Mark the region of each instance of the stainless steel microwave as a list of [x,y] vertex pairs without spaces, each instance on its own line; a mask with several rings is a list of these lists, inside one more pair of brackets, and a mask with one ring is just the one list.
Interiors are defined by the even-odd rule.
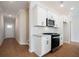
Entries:
[[55,26],[55,21],[51,19],[46,18],[46,26],[52,27]]

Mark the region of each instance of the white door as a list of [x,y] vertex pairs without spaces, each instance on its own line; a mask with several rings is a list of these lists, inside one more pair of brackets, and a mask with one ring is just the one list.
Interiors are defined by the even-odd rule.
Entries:
[[5,37],[6,38],[14,38],[15,36],[15,20],[11,18],[5,17],[4,18],[4,29],[5,33],[4,31]]
[[64,39],[65,44],[66,43],[70,43],[71,37],[70,33],[71,35],[70,23],[63,22],[65,23],[63,23],[63,27]]

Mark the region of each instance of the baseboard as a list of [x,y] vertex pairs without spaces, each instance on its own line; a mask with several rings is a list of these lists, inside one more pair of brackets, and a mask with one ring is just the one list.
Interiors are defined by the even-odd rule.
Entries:
[[79,43],[79,41],[72,40],[71,42],[74,42]]
[[70,44],[70,42],[62,42],[65,43]]
[[0,46],[1,46],[4,40],[4,39],[0,41]]
[[23,43],[18,40],[15,41],[17,41],[19,45],[28,45],[28,43]]
[[25,43],[19,42],[20,45],[27,45],[29,44]]
[[75,41],[71,41],[71,44],[75,44],[79,45],[79,42]]
[[2,42],[0,42],[0,47],[2,44]]
[[34,51],[30,49],[29,48],[29,52],[33,53]]
[[15,38],[9,37],[11,38],[3,38],[6,39],[17,39]]

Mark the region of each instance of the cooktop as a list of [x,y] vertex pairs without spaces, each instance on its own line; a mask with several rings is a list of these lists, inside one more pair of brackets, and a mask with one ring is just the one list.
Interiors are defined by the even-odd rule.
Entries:
[[61,34],[55,33],[42,33],[45,35],[59,35]]

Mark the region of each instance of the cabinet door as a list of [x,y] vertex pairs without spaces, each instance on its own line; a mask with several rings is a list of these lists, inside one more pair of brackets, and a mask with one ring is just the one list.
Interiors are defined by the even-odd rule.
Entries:
[[41,37],[39,36],[34,36],[34,53],[38,55],[39,57],[41,54]]
[[48,18],[54,20],[53,17],[53,13],[49,11],[48,12]]
[[46,9],[42,8],[43,7],[38,7],[37,15],[38,14],[37,16],[38,24],[44,26],[46,26],[46,23],[47,13]]
[[42,42],[42,55],[46,54],[47,53],[51,50],[51,36],[45,36],[47,37],[43,37]]
[[59,20],[58,15],[54,14],[53,17],[55,21],[55,27],[58,27],[59,23]]
[[60,36],[60,46],[63,45],[63,38],[64,37]]
[[55,21],[55,27],[59,27],[58,24],[59,26],[59,21],[58,16],[56,16]]

